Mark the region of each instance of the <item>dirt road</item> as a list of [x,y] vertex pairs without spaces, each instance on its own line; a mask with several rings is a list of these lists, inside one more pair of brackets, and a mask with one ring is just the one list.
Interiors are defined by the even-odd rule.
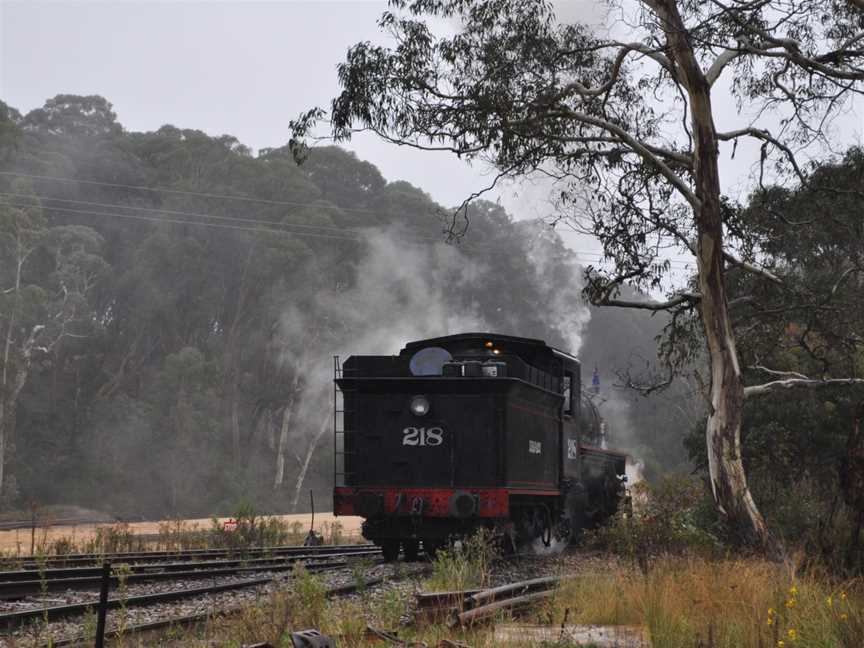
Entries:
[[[36,528],[36,543],[48,544],[62,538],[68,539],[75,544],[79,545],[95,537],[97,528],[113,526],[109,524],[82,524],[80,525],[40,527]],[[362,518],[345,516],[335,517],[329,512],[315,514],[315,529],[329,537],[329,530],[336,521],[342,525],[342,535],[359,537]],[[14,530],[0,531],[0,551],[7,553],[30,553],[31,529],[18,529]],[[128,523],[129,529],[136,534],[158,534],[162,523],[176,523],[176,521]],[[304,535],[308,531],[311,515],[307,514],[276,516],[289,524],[299,521]],[[210,518],[183,520],[184,528],[190,530],[198,529],[202,530],[211,529],[212,522]],[[221,523],[230,519],[226,517],[219,519]]]

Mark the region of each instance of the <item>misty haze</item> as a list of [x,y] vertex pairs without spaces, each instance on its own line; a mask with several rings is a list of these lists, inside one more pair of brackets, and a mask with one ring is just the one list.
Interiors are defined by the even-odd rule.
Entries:
[[864,626],[864,9],[860,0],[819,3],[655,0],[587,1],[444,0],[341,2],[0,2],[0,552],[0,645],[181,645],[668,646],[861,648]]

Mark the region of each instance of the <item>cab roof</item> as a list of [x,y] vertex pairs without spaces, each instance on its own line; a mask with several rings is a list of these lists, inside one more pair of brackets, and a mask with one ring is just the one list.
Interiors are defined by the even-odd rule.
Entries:
[[399,356],[410,356],[423,348],[435,346],[444,348],[453,354],[484,354],[490,350],[485,346],[488,341],[503,354],[509,354],[518,356],[530,364],[540,367],[547,367],[553,363],[555,358],[568,363],[578,363],[578,359],[570,354],[551,347],[542,340],[501,334],[490,332],[470,332],[408,342],[400,352]]

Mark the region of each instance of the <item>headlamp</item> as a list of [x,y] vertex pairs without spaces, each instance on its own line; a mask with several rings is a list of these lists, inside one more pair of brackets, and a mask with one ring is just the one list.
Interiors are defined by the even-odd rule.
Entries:
[[410,402],[410,411],[416,416],[424,416],[430,411],[430,402],[425,396],[419,395],[413,397]]

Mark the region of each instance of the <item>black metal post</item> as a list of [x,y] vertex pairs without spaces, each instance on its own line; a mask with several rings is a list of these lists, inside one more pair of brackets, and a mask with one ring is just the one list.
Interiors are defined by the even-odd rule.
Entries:
[[108,597],[111,575],[111,563],[107,561],[102,564],[102,579],[100,589],[100,597],[99,601],[95,642],[95,648],[103,648],[108,604]]

